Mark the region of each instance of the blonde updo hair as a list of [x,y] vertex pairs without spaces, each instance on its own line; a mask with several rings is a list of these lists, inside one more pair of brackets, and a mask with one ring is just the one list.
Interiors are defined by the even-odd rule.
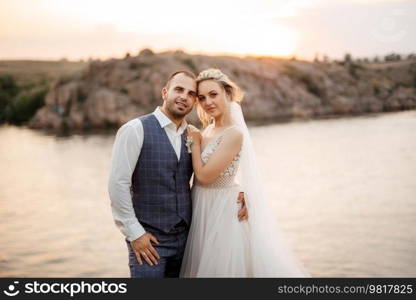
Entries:
[[[237,85],[237,84],[233,81],[219,69],[210,68],[200,72],[196,80],[198,86],[202,82],[208,80],[213,80],[219,84],[227,94],[229,100],[239,103],[242,101],[244,94],[241,89]],[[205,112],[199,103],[197,105],[197,113],[200,120],[204,128],[213,122],[214,119]]]

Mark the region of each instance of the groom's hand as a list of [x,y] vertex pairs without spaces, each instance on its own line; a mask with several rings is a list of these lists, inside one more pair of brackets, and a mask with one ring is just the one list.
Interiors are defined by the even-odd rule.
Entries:
[[140,265],[143,265],[143,262],[142,257],[149,265],[154,266],[152,265],[157,265],[157,260],[161,258],[160,257],[158,253],[151,243],[152,242],[156,244],[160,244],[159,243],[156,238],[156,237],[149,233],[145,233],[137,239],[133,241],[130,242],[131,245],[135,253],[137,259]]
[[237,203],[242,203],[242,205],[238,213],[238,217],[239,221],[247,220],[248,218],[248,212],[247,207],[245,202],[244,193],[242,192],[240,192],[237,201]]

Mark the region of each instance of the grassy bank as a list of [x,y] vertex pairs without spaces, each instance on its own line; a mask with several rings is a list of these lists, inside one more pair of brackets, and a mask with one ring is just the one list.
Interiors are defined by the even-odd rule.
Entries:
[[52,81],[64,76],[70,76],[82,70],[86,64],[85,62],[71,62],[63,60],[58,61],[54,61],[8,60],[10,61],[0,61],[0,123],[7,123],[19,125],[26,123],[31,119],[37,110],[44,105],[44,98]]

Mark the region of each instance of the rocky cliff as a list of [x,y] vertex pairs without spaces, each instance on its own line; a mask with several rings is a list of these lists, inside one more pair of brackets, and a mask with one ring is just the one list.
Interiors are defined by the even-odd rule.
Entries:
[[[160,91],[170,73],[180,69],[188,69],[196,73],[206,68],[214,67],[219,68],[240,85],[245,92],[243,107],[247,119],[276,121],[297,118],[310,118],[337,115],[351,115],[364,113],[412,109],[416,109],[416,61],[409,61],[386,64],[360,64],[352,62],[312,62],[267,58],[249,57],[245,58],[191,55],[179,51],[154,54],[151,50],[142,50],[138,56],[127,56],[123,59],[112,59],[104,61],[92,61],[82,73],[71,77],[61,78],[52,84],[45,98],[45,106],[38,110],[30,125],[35,128],[54,128],[85,129],[118,126],[139,115],[153,111],[156,106],[162,103]],[[195,119],[195,115],[191,115],[191,120]]]

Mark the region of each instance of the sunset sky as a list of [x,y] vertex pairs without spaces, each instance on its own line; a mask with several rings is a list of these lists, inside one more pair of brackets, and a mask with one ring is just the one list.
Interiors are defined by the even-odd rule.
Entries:
[[59,59],[64,57],[73,60],[77,59],[123,57],[127,51],[134,55],[142,48],[147,47],[157,51],[180,49],[190,53],[282,56],[287,57],[295,55],[299,58],[312,59],[316,53],[327,54],[331,58],[341,58],[347,51],[357,57],[369,57],[395,52],[406,54],[416,51],[416,0],[243,0],[237,1],[215,0],[206,1],[184,0],[168,1],[152,0],[148,1],[50,0],[0,0],[0,59]]

